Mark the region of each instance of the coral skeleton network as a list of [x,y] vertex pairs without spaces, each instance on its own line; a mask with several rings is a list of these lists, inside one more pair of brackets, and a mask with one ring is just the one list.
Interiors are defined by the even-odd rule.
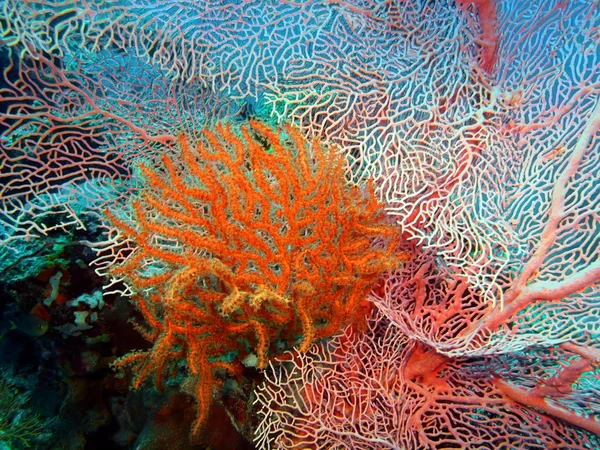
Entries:
[[596,0],[188,0],[0,0],[0,402],[0,448],[71,449],[586,449],[600,449],[600,3]]

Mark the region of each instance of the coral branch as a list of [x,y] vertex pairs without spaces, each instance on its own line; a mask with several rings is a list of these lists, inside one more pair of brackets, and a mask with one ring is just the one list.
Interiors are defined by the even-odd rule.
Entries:
[[600,422],[591,418],[581,417],[571,411],[557,405],[549,402],[541,396],[534,393],[510,384],[505,381],[497,379],[494,384],[502,393],[516,402],[543,412],[578,427],[585,429],[592,433],[600,435]]

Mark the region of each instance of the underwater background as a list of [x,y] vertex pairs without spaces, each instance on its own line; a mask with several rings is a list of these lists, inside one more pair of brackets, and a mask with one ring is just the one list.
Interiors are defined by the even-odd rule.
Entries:
[[600,9],[598,0],[300,0],[296,1],[0,0],[0,449],[598,449],[600,442]]

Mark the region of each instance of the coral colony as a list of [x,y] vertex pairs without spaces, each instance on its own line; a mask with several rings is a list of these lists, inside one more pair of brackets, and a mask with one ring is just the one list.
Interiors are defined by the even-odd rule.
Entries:
[[0,0],[0,404],[0,448],[128,449],[600,449],[600,3],[588,0],[302,0],[296,1]]
[[253,351],[259,368],[264,368],[277,341],[286,341],[304,354],[318,338],[331,336],[348,324],[366,320],[366,296],[380,273],[394,267],[395,228],[383,222],[385,217],[371,191],[348,185],[344,179],[341,157],[315,141],[310,147],[297,130],[287,126],[280,135],[253,120],[236,133],[230,126],[217,126],[214,131],[204,130],[194,153],[185,137],[180,137],[181,154],[177,162],[166,157],[162,162],[166,173],[158,173],[147,167],[141,168],[148,185],[133,203],[134,215],[129,225],[111,215],[111,220],[136,246],[134,253],[111,272],[115,276],[124,276],[129,284],[145,294],[135,300],[150,329],[141,331],[154,344],[150,352],[129,354],[113,365],[135,364],[137,373],[134,385],[139,387],[148,373],[155,372],[157,384],[161,384],[168,366],[184,358],[199,409],[195,427],[202,425],[210,403],[214,371],[224,370],[232,374],[239,374],[241,361]]

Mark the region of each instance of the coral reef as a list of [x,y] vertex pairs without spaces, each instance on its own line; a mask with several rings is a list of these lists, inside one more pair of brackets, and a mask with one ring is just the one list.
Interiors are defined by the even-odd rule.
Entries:
[[[599,448],[600,427],[600,179],[600,69],[598,0],[399,0],[199,1],[5,0],[0,3],[0,298],[0,366],[47,417],[59,416],[39,446],[49,448],[66,435],[65,447],[76,450],[92,445],[141,448],[232,447],[255,436],[260,447],[349,448]],[[388,251],[395,246],[391,221],[411,259],[372,285],[379,271],[391,265]],[[364,334],[356,333],[371,301],[380,314]],[[116,366],[133,365],[133,387],[108,365],[125,354]],[[272,358],[295,345],[302,350],[275,364]],[[194,423],[203,438],[191,444],[185,432]],[[278,131],[248,120],[294,125]],[[349,323],[343,337],[318,339]],[[160,392],[144,381],[152,378],[166,388]],[[372,207],[371,189],[386,210]]]

